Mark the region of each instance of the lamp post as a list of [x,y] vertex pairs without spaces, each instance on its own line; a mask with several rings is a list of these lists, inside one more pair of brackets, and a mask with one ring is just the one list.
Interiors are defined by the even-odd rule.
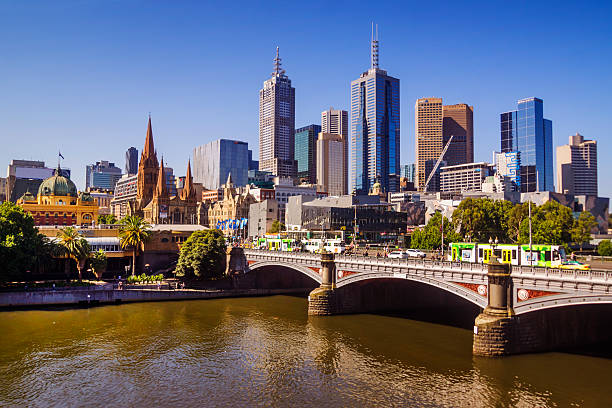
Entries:
[[531,201],[529,201],[529,212],[528,210],[529,216],[529,256],[530,266],[532,266],[533,259],[532,250],[532,230],[531,211]]

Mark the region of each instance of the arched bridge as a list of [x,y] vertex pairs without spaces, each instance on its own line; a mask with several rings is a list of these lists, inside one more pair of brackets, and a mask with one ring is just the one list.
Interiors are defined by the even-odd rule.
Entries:
[[[476,355],[499,356],[580,346],[612,340],[612,327],[609,323],[612,317],[612,271],[591,270],[585,271],[491,264],[460,263],[414,259],[371,258],[339,255],[244,250],[250,272],[273,267],[277,274],[290,269],[298,272],[310,282],[312,287],[319,286],[309,294],[309,315],[322,315],[375,311],[402,305],[413,299],[426,305],[431,299],[445,295],[442,307],[451,312],[468,304],[475,316],[473,351]],[[448,302],[449,298],[461,303]]]

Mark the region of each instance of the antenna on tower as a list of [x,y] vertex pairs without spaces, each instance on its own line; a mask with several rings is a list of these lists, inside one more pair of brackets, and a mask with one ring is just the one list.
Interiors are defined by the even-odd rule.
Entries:
[[282,77],[285,75],[285,70],[281,68],[281,59],[279,55],[279,48],[277,45],[276,50],[276,56],[274,59],[274,71],[272,74],[273,77],[279,76]]
[[371,42],[371,69],[379,69],[379,51],[378,30],[378,26],[376,23],[376,32],[374,29],[374,24],[372,21]]

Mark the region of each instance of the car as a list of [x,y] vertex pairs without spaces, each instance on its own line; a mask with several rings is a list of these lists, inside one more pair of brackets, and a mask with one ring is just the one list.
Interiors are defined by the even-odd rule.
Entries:
[[393,251],[388,254],[388,258],[399,259],[403,259],[408,258],[408,255],[404,252],[400,250],[395,250],[397,251]]
[[588,270],[590,269],[590,265],[588,264],[584,264],[577,261],[569,260],[565,261],[563,261],[559,268],[562,269],[584,270]]
[[426,254],[421,251],[417,249],[407,249],[406,251],[406,255],[409,257],[421,258],[425,258]]

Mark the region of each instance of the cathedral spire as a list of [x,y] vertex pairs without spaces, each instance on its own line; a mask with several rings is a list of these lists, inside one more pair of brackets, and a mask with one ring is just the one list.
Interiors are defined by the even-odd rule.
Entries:
[[155,154],[151,122],[151,117],[149,114],[147,132],[145,144],[142,154],[142,158],[147,158]]
[[182,192],[181,193],[181,199],[184,200],[191,198],[195,196],[195,190],[193,184],[193,178],[191,172],[190,164],[190,160],[189,160],[186,174],[185,181]]
[[166,184],[165,175],[164,169],[163,158],[162,158],[158,174],[157,182],[155,192],[155,196],[158,197],[166,197],[168,196],[168,192]]

